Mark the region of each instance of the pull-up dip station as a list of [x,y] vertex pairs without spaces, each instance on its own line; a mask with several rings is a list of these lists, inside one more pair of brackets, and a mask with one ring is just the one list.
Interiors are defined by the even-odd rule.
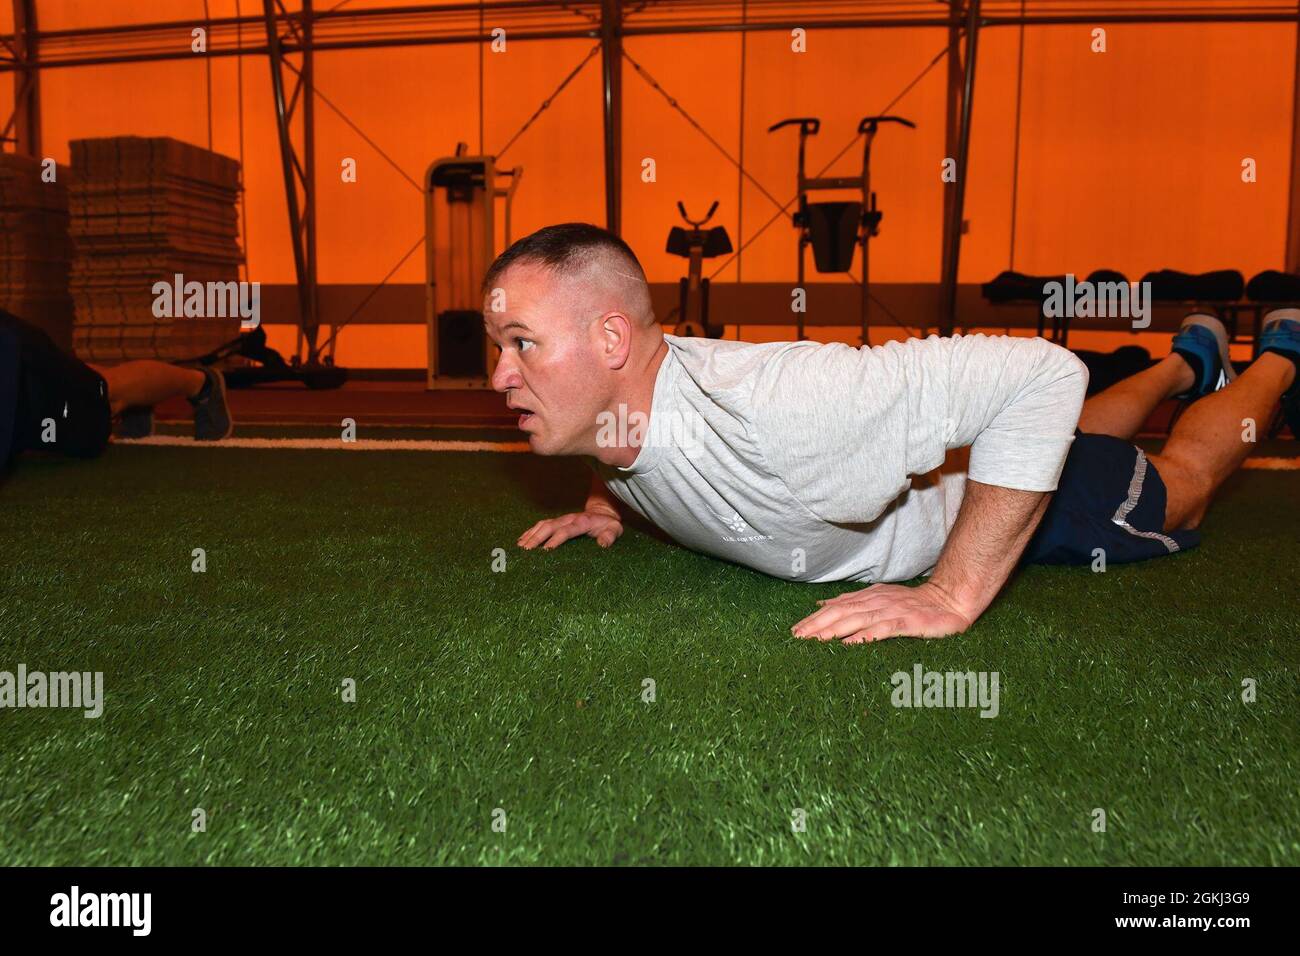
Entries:
[[[813,117],[790,118],[778,122],[768,129],[769,133],[794,124],[799,127],[797,175],[798,210],[791,219],[798,232],[797,263],[797,285],[804,289],[806,246],[812,245],[816,270],[821,273],[849,272],[852,266],[855,245],[862,245],[861,312],[861,342],[868,345],[869,311],[869,240],[878,234],[883,213],[877,207],[875,194],[870,185],[870,160],[872,144],[881,123],[897,123],[915,130],[915,123],[898,116],[866,116],[859,122],[858,133],[864,136],[863,158],[860,176],[850,177],[807,177],[805,170],[806,138],[820,131],[820,119]],[[835,201],[810,203],[807,196],[811,190],[860,189],[861,201]],[[797,335],[799,340],[805,339],[804,313],[796,311]]]

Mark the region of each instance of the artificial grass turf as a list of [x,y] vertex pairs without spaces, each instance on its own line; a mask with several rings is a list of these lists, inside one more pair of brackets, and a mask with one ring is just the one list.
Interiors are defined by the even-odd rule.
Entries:
[[[632,527],[609,552],[585,538],[548,554],[519,552],[513,542],[535,520],[579,505],[589,474],[579,462],[527,456],[115,447],[98,463],[28,460],[0,488],[0,670],[103,670],[107,701],[99,720],[71,710],[0,710],[0,862],[8,864],[800,864],[1292,864],[1300,860],[1300,616],[1294,576],[1300,561],[1300,473],[1251,471],[1234,477],[1204,525],[1205,544],[1186,555],[1107,569],[1028,568],[965,636],[851,648],[792,639],[788,627],[845,586],[792,584],[676,548]],[[892,708],[890,676],[919,662],[928,670],[998,671],[1000,711]],[[206,549],[207,573],[191,572],[192,549]],[[1257,680],[1257,702],[1242,703],[1242,679]],[[207,832],[191,832],[193,809],[206,810]],[[1107,832],[1093,833],[1094,808],[1107,810]],[[356,703],[339,694],[345,677],[356,681]],[[507,551],[506,571],[491,571],[496,547]],[[656,702],[643,703],[643,679],[655,680]],[[492,830],[494,809],[505,810],[505,833]],[[806,831],[793,832],[794,810],[806,811]]]

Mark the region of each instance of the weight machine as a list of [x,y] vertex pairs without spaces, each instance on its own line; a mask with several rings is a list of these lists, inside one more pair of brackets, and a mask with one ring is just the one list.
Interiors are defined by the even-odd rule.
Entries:
[[[511,205],[524,169],[498,170],[492,155],[469,156],[465,143],[459,143],[454,157],[435,159],[424,175],[426,226],[426,320],[428,332],[428,356],[427,389],[488,388],[495,362],[483,324],[481,283],[497,253],[494,239],[496,199],[504,199],[504,230],[505,248],[511,243]],[[505,189],[498,185],[498,177],[510,178]]]

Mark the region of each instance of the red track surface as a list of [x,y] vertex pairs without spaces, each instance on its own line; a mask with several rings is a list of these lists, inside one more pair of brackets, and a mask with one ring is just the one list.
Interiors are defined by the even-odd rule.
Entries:
[[[347,416],[361,423],[385,425],[491,426],[513,427],[519,416],[507,409],[504,395],[488,390],[447,390],[427,391],[421,383],[390,383],[352,382],[339,389],[311,390],[299,385],[230,390],[228,398],[235,423],[337,424]],[[159,420],[186,421],[193,416],[185,402],[178,400],[165,403],[157,409]]]
[[[504,396],[489,390],[447,390],[427,391],[421,383],[352,382],[339,389],[314,391],[299,385],[290,385],[229,391],[229,400],[235,423],[264,424],[338,424],[346,416],[364,424],[382,425],[472,426],[513,428],[518,417],[506,407]],[[1143,434],[1165,435],[1176,403],[1170,401],[1159,405],[1144,427]],[[159,407],[157,416],[163,421],[188,421],[193,416],[184,401],[171,401]]]

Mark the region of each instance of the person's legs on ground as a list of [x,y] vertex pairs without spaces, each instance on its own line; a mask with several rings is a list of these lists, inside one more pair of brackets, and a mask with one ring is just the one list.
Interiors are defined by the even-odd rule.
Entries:
[[[1218,486],[1236,469],[1251,450],[1247,419],[1262,433],[1280,396],[1284,409],[1300,398],[1300,384],[1294,384],[1300,360],[1300,312],[1294,320],[1274,313],[1264,321],[1260,356],[1245,374],[1236,379],[1228,360],[1227,330],[1212,316],[1188,315],[1174,341],[1171,356],[1085,402],[1076,439],[1067,458],[1054,499],[1023,559],[1028,563],[1084,564],[1098,559],[1121,563],[1185,551],[1199,544],[1198,526]],[[1161,454],[1149,456],[1130,440],[1159,402],[1170,397],[1190,398],[1195,402],[1177,423]]]
[[1234,383],[1194,404],[1179,420],[1160,454],[1148,456],[1165,484],[1167,495],[1165,531],[1197,528],[1207,510],[1214,492],[1251,452],[1252,444],[1246,439],[1248,427],[1257,433],[1266,427],[1280,398],[1296,380],[1296,364],[1282,355],[1266,351]]
[[219,440],[229,436],[233,428],[226,401],[224,378],[219,371],[209,368],[190,368],[153,360],[134,360],[110,367],[90,366],[103,377],[108,386],[110,406],[115,416],[122,415],[122,427],[119,431],[119,437],[142,438],[152,432],[152,407],[170,398],[185,397],[194,409],[195,440]]
[[1136,434],[1160,402],[1175,396],[1197,398],[1212,392],[1233,380],[1235,373],[1228,359],[1226,330],[1218,319],[1212,316],[1195,313],[1186,317],[1174,338],[1170,355],[1146,370],[1127,378],[1085,401],[1078,426],[1081,432],[1106,435],[1128,440]]
[[110,405],[115,416],[130,407],[152,407],[168,399],[182,396],[190,398],[198,394],[207,381],[202,371],[153,360],[133,360],[114,366],[91,365],[108,383]]
[[1159,403],[1191,387],[1194,377],[1190,365],[1177,353],[1172,353],[1151,367],[1118,382],[1102,392],[1087,399],[1081,412],[1078,429],[1086,433],[1108,435],[1127,440],[1135,436]]

